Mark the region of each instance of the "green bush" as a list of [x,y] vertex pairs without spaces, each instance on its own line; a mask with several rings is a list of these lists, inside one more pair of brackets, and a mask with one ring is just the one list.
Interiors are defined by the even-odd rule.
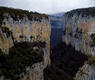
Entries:
[[7,18],[9,17],[3,14],[8,13],[15,21],[19,21],[17,20],[22,19],[27,16],[29,20],[31,20],[42,21],[40,20],[44,18],[48,19],[48,16],[44,14],[40,14],[36,12],[35,13],[27,11],[28,10],[17,9],[4,7],[0,7],[0,16],[1,20],[3,20],[5,16]]
[[12,36],[12,32],[6,27],[0,27],[3,33],[6,33],[7,38],[8,37]]
[[95,57],[91,56],[88,56],[88,64],[91,65],[95,64]]
[[92,42],[90,43],[93,48],[95,45],[95,34],[92,34],[91,37]]
[[4,75],[6,79],[7,78],[12,78],[16,80],[19,76],[16,75],[19,75],[23,72],[27,73],[26,72],[26,70],[25,70],[27,66],[30,66],[31,68],[32,64],[39,62],[41,62],[43,59],[43,54],[44,54],[41,48],[37,51],[33,50],[33,47],[35,47],[31,45],[34,43],[24,42],[18,42],[20,43],[15,43],[15,46],[11,48],[10,47],[9,53],[10,54],[6,55],[1,51],[3,50],[0,50],[0,75]]

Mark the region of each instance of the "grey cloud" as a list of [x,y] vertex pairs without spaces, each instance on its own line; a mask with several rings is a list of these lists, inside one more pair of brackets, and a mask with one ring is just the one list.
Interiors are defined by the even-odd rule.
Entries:
[[0,6],[6,6],[15,8],[28,9],[26,10],[36,11],[42,13],[50,13],[48,14],[52,13],[63,12],[78,8],[89,7],[94,6],[95,5],[94,0],[0,0]]

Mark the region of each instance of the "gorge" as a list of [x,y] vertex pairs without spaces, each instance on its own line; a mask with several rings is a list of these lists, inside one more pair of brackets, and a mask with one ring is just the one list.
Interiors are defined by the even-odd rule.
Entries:
[[95,80],[94,69],[95,71],[94,66],[95,59],[94,55],[95,51],[94,50],[94,38],[95,32],[94,34],[95,20],[95,7],[90,7],[92,8],[86,8],[73,10],[64,14],[63,26],[63,30],[62,41],[59,45],[57,45],[53,48],[51,50],[51,66],[46,68],[45,71],[45,76],[46,76],[45,80]]
[[30,11],[18,9],[9,8],[5,7],[0,7],[0,80],[95,80],[95,68],[94,70],[95,64],[95,35],[95,7],[78,9],[74,10],[58,15],[50,15],[40,14],[36,12],[35,13]]

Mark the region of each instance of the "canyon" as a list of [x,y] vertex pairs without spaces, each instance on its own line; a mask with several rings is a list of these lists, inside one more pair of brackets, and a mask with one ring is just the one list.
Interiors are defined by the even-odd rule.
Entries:
[[95,49],[94,42],[95,37],[94,39],[95,31],[94,32],[95,23],[95,14],[94,7],[90,7],[92,8],[86,8],[73,10],[68,12],[64,14],[63,26],[63,30],[62,41],[60,41],[60,44],[55,46],[56,47],[51,48],[51,66],[46,68],[45,71],[45,76],[46,76],[45,80],[95,80],[94,69],[95,59],[94,52],[95,54],[94,47]]
[[95,68],[94,70],[95,64],[95,27],[95,8],[93,7],[73,10],[66,13],[63,13],[59,15],[50,15],[40,14],[36,12],[34,13],[30,11],[18,9],[9,8],[5,7],[0,7],[0,80],[95,80]]
[[62,41],[63,27],[64,14],[63,13],[59,13],[61,14],[49,15],[51,27],[51,33],[50,42],[50,46],[51,48],[55,46],[61,42]]

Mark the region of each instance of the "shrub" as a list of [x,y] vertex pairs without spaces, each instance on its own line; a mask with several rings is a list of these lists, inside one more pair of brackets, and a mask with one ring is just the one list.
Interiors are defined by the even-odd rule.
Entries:
[[93,47],[95,46],[95,34],[92,34],[91,36],[91,40],[92,40],[90,44],[91,44],[92,48]]
[[22,19],[27,16],[29,20],[31,20],[42,21],[40,20],[44,18],[48,19],[48,16],[44,14],[40,14],[36,12],[35,13],[31,12],[30,12],[26,10],[17,9],[4,7],[0,7],[0,17],[3,21],[4,17],[9,17],[3,14],[5,14],[6,13],[12,17],[15,21],[19,21],[17,20]]
[[26,67],[29,66],[30,66],[31,68],[32,64],[39,62],[43,60],[43,52],[41,48],[37,51],[33,50],[33,46],[31,45],[34,43],[24,42],[18,42],[20,43],[15,43],[15,46],[11,48],[10,47],[9,54],[7,55],[5,55],[0,48],[0,75],[4,75],[6,79],[7,78],[12,78],[16,80],[19,76],[21,73],[26,71]]
[[88,64],[91,65],[95,64],[95,57],[91,56],[89,56],[88,59]]
[[6,27],[1,27],[2,32],[7,34],[5,35],[8,37],[12,36],[12,32]]

